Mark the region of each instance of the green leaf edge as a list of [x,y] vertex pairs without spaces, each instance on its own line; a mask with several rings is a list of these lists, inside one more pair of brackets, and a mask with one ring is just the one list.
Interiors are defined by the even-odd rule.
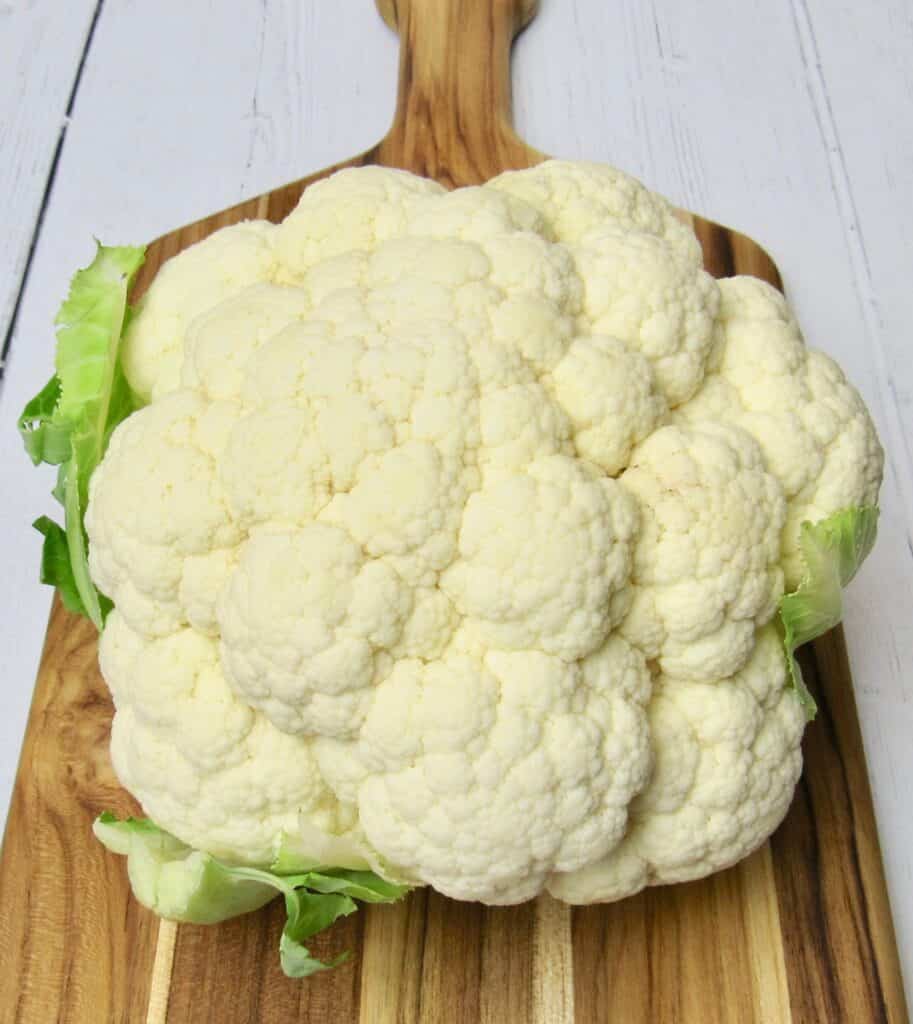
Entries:
[[[284,897],[287,919],[280,938],[279,951],[283,972],[289,977],[300,978],[334,968],[349,959],[351,953],[345,952],[326,962],[311,955],[304,942],[343,916],[347,916],[358,909],[357,901],[373,903],[391,903],[403,898],[411,888],[390,882],[371,872],[325,866],[295,874],[278,873],[272,869],[230,865],[220,859],[187,846],[146,818],[119,819],[111,812],[103,811],[93,823],[93,833],[111,852],[129,857],[131,850],[131,836],[136,835],[173,853],[176,859],[196,854],[203,859],[198,865],[201,879],[204,871],[211,868],[226,879],[246,880],[267,886]],[[193,923],[191,917],[179,918]]]
[[[849,584],[872,549],[876,540],[879,509],[873,505],[844,508],[817,522],[804,521],[800,529],[800,545],[805,571],[804,579],[795,590],[782,596],[779,605],[779,614],[790,679],[809,722],[817,716],[817,705],[804,680],[795,652],[802,645],[822,635],[837,625],[842,619],[842,590]],[[810,609],[817,614],[809,615]]]
[[[96,252],[92,263],[76,272],[55,320],[58,329],[55,361],[58,371],[26,405],[16,424],[27,453],[34,465],[45,463],[60,467],[52,494],[64,507],[64,528],[43,515],[32,524],[43,534],[40,580],[59,589],[65,608],[89,618],[100,632],[113,603],[95,587],[88,570],[88,544],[83,520],[91,474],[102,457],[114,427],[139,407],[126,384],[119,358],[120,343],[133,312],[127,302],[134,278],[145,258],[145,247],[106,247],[96,240]],[[78,365],[82,356],[80,331],[85,329],[104,332],[108,347],[93,355],[104,364],[103,386],[87,405],[71,407],[63,378],[68,376],[61,364]],[[111,420],[112,396],[118,395],[116,421]],[[61,537],[65,538],[69,569],[63,563]],[[101,306],[105,315],[99,324],[91,319]],[[97,401],[93,422],[87,422],[89,408]],[[88,451],[91,457],[81,466],[79,457]]]

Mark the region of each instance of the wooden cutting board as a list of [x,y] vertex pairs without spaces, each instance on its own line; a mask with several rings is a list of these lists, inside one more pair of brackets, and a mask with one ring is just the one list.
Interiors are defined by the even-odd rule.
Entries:
[[[806,769],[788,818],[769,843],[740,866],[701,882],[649,891],[619,904],[572,909],[547,898],[516,908],[485,908],[418,891],[398,906],[363,909],[313,944],[320,956],[352,948],[350,964],[303,982],[284,978],[278,966],[277,943],[284,916],[281,900],[259,912],[214,928],[161,923],[131,898],[122,859],[111,856],[91,837],[90,824],[100,810],[137,811],[116,781],[106,753],[112,705],[97,668],[95,630],[87,621],[70,616],[54,601],[0,861],[0,1020],[19,1024],[123,1022],[253,1024],[457,1024],[821,1024],[907,1021],[904,998],[843,634],[837,629],[804,653],[804,669],[821,708],[805,739]],[[402,36],[399,93],[394,124],[383,142],[346,164],[384,163],[434,177],[447,185],[478,183],[503,170],[529,166],[544,158],[519,140],[510,127],[509,49],[514,36],[534,14],[536,0],[378,0],[382,15]],[[172,233],[152,244],[137,289],[145,288],[164,259],[222,226],[253,216],[279,221],[293,208],[306,184],[336,169],[329,169]],[[755,242],[694,216],[709,271],[719,275],[751,273],[780,285],[776,267]]]

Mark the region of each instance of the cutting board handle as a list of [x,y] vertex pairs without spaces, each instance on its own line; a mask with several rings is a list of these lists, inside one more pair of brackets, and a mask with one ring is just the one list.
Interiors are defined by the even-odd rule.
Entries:
[[375,0],[382,17],[400,36],[399,84],[396,111],[390,131],[379,147],[382,160],[446,182],[466,184],[466,168],[480,182],[508,167],[525,167],[542,158],[519,140],[511,126],[510,50],[515,37],[537,12],[538,0]]

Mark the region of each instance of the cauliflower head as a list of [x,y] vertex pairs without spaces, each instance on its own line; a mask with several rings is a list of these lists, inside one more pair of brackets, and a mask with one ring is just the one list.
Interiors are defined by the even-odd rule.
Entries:
[[571,903],[616,899],[650,884],[701,877],[751,853],[783,819],[799,773],[805,716],[774,617],[785,592],[803,579],[801,523],[877,499],[882,453],[862,400],[828,357],[808,350],[780,294],[753,278],[714,281],[703,269],[697,238],[666,201],[617,169],[553,161],[454,193],[404,172],[378,168],[346,169],[309,188],[283,223],[249,222],[221,230],[166,263],[143,298],[123,341],[123,372],[144,405],[118,426],[90,484],[86,523],[92,580],[115,603],[101,638],[100,663],[116,704],[111,756],[121,781],[178,841],[238,865],[266,865],[290,847],[315,863],[364,867],[465,900],[516,903],[546,890]]

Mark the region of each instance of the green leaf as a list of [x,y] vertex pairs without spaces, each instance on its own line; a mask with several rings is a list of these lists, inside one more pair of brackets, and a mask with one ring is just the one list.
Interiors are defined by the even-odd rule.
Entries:
[[307,884],[309,888],[322,893],[341,893],[364,902],[388,902],[398,900],[408,893],[409,887],[389,882],[372,872],[327,868],[309,872]]
[[60,415],[67,419],[80,419],[87,415],[95,421],[95,434],[101,432],[117,363],[118,345],[126,317],[128,293],[136,273],[143,263],[145,251],[142,247],[107,247],[97,243],[95,260],[88,266],[76,272],[72,280],[69,292],[56,317],[57,331],[56,369],[61,382]]
[[287,894],[285,900],[288,919],[280,940],[280,960],[284,973],[291,977],[304,977],[336,966],[348,959],[347,951],[327,963],[312,956],[304,944],[305,940],[326,929],[341,916],[346,916],[358,910],[355,901],[344,895],[319,895],[300,889]]
[[349,952],[345,952],[329,961],[323,961],[312,956],[304,945],[292,939],[283,931],[280,940],[280,961],[283,971],[288,977],[297,978],[307,977],[316,973],[332,969],[347,961],[350,957]]
[[[119,371],[119,346],[127,309],[127,297],[134,277],[144,259],[144,249],[134,247],[104,247],[99,244],[92,264],[74,275],[69,293],[56,318],[58,339],[55,362],[60,384],[60,396],[57,412],[60,419],[71,424],[73,456],[78,460],[75,475],[81,511],[85,510],[89,478],[102,457],[111,429],[136,408],[132,400],[126,401],[126,383]],[[116,410],[119,419],[112,423],[111,409]]]
[[110,393],[105,431],[102,441],[102,453],[106,452],[111,433],[116,427],[139,407],[139,402],[128,385],[121,366],[118,364],[115,369],[115,374],[113,379]]
[[25,406],[18,425],[27,452],[34,463],[48,463],[60,466],[53,494],[64,507],[66,549],[70,567],[64,572],[59,530],[42,529],[46,538],[41,579],[58,584],[67,607],[87,615],[100,630],[112,603],[95,589],[89,572],[87,539],[83,523],[90,477],[103,456],[113,429],[138,407],[119,363],[119,345],[129,313],[127,298],[136,273],[144,259],[144,249],[135,247],[106,247],[98,244],[93,264],[75,273],[68,295],[57,316],[56,376]]
[[392,902],[407,894],[408,888],[388,882],[371,872],[327,867],[288,876],[260,868],[229,865],[203,852],[190,848],[145,818],[120,820],[106,811],[96,821],[92,830],[110,851],[127,856],[129,877],[136,899],[162,916],[175,920],[197,923],[213,923],[256,909],[280,893],[284,896],[287,918],[280,941],[280,959],[284,972],[291,977],[304,977],[336,966],[349,957],[347,953],[326,962],[312,956],[304,943],[338,919],[357,910],[356,899],[368,902]]
[[817,709],[813,698],[805,684],[794,652],[799,646],[821,635],[838,624],[842,616],[842,591],[851,581],[874,545],[877,533],[878,508],[870,506],[844,509],[817,523],[802,523],[800,542],[806,572],[803,581],[795,591],[784,596],[780,602],[780,614],[783,625],[785,645],[791,678],[809,719],[813,719]]
[[66,481],[68,470],[68,463],[64,462],[58,466],[58,470],[54,487],[51,492],[52,496],[62,507],[65,502]]
[[275,888],[259,880],[236,874],[210,855],[193,849],[145,819],[130,819],[120,821],[105,813],[93,825],[94,834],[112,852],[127,856],[128,874],[134,894],[139,901],[159,915],[172,920],[204,924],[219,922],[259,908],[275,897]]
[[163,838],[168,835],[148,819],[131,817],[123,820],[118,819],[114,814],[108,811],[103,811],[98,817],[93,825],[93,831],[97,838],[111,851],[123,855],[129,854],[131,837],[136,834],[145,834],[150,837]]
[[69,555],[66,534],[63,528],[44,515],[33,522],[33,527],[44,536],[40,575],[41,582],[56,587],[60,592],[62,601],[68,610],[77,614],[88,615],[75,581]]
[[18,421],[18,428],[27,452],[35,465],[46,463],[57,465],[65,461],[70,455],[70,429],[68,424],[55,419],[61,391],[60,380],[55,374],[44,387],[25,407]]
[[104,619],[100,599],[90,575],[88,563],[88,544],[83,523],[83,506],[80,501],[79,478],[79,465],[74,445],[74,450],[68,463],[64,489],[65,532],[72,576],[86,614],[99,630],[103,629]]

